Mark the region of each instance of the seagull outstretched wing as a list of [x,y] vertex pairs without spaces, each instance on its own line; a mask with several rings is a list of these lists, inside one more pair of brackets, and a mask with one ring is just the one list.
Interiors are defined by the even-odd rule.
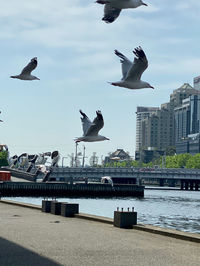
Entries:
[[98,135],[98,131],[99,132],[102,127],[103,129],[104,124],[103,115],[102,117],[101,111],[97,110],[99,111],[96,111],[97,116],[96,117],[93,121],[87,132],[85,136],[91,136]]
[[83,131],[83,136],[85,136],[88,131],[89,128],[91,127],[92,123],[85,113],[81,112],[83,111],[81,110],[78,111],[80,112],[82,116],[81,119]]
[[144,71],[147,69],[148,65],[148,61],[144,52],[140,46],[136,48],[135,49],[133,52],[135,55],[134,61],[125,78],[128,81],[132,80],[130,81],[136,80],[140,80],[141,77]]
[[25,66],[20,75],[30,75],[33,70],[37,67],[37,57],[32,58],[31,61],[26,65],[28,66]]
[[120,61],[122,65],[122,76],[123,74],[122,79],[123,80],[126,78],[127,74],[133,63],[125,56],[117,50],[115,50],[115,54],[122,59]]
[[106,5],[105,3],[104,10],[104,17],[101,19],[107,23],[111,23],[116,20],[116,19],[119,15],[121,11],[121,9],[113,7],[108,3]]

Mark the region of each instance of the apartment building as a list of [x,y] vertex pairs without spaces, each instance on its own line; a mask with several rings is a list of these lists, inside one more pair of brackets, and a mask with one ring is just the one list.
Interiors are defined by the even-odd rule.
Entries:
[[[184,139],[189,134],[195,133],[200,131],[200,90],[194,89],[189,83],[184,83],[181,87],[173,91],[173,92],[170,96],[170,102],[162,104],[160,108],[151,109],[151,107],[137,107],[136,138],[136,158],[139,158],[139,151],[142,149],[155,148],[158,150],[165,151],[167,147],[176,146],[179,141],[179,146],[183,145]],[[144,114],[146,115],[142,115],[143,108],[146,108]],[[180,150],[187,150],[186,146]]]

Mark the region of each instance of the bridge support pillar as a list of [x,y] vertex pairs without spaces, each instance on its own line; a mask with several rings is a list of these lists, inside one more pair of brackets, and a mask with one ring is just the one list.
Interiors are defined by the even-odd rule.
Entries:
[[164,179],[160,179],[159,182],[161,187],[165,186],[164,185]]
[[181,180],[181,190],[184,190],[184,182],[185,181]]
[[185,190],[188,190],[188,184],[189,186],[187,179],[185,182]]
[[198,181],[195,181],[195,189],[197,192],[199,188],[199,184]]
[[194,185],[193,181],[190,181],[190,190],[193,191]]

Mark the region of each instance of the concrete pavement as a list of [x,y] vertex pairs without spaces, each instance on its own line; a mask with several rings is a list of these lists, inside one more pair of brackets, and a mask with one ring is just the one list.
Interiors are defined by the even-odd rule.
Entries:
[[51,265],[90,266],[127,266],[131,265],[144,266],[174,266],[191,266],[195,266],[199,265],[200,257],[200,244],[164,236],[136,230],[119,229],[109,224],[80,219],[74,218],[67,218],[50,214],[42,213],[41,210],[25,208],[0,202],[0,265],[27,266]]

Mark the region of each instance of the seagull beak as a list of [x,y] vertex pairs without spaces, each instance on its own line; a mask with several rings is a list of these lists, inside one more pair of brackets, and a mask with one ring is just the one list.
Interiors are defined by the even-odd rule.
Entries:
[[155,88],[151,86],[150,88],[155,89]]
[[106,140],[111,140],[108,138],[106,138]]
[[149,6],[145,3],[142,3],[142,5]]

